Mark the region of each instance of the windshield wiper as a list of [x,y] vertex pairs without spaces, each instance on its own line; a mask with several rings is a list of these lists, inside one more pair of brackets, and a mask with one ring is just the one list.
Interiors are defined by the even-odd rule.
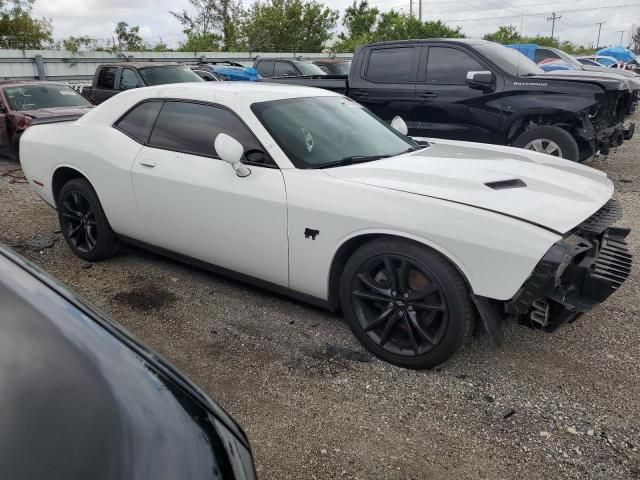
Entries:
[[354,164],[359,163],[363,163],[376,160],[386,158],[388,158],[392,155],[373,155],[369,156],[359,155],[353,155],[355,156],[346,157],[342,159],[335,161],[322,164],[311,167],[315,169],[329,168],[337,166],[345,166]]

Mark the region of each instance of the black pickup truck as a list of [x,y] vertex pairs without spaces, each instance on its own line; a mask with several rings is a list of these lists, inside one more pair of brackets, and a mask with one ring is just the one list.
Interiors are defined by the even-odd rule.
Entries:
[[188,82],[201,82],[205,81],[187,66],[175,63],[141,62],[125,62],[121,63],[100,65],[96,70],[91,87],[83,87],[80,93],[95,104],[100,104],[115,95],[128,89],[165,84]]
[[604,154],[633,135],[634,125],[624,126],[624,117],[633,99],[627,83],[618,79],[584,76],[554,76],[546,74],[533,62],[518,52],[495,43],[481,40],[453,39],[426,39],[375,43],[356,49],[349,76],[306,76],[268,79],[264,81],[320,87],[345,94],[368,108],[384,120],[390,121],[396,116],[402,117],[408,125],[410,136],[433,137],[523,147],[581,162],[598,152]]

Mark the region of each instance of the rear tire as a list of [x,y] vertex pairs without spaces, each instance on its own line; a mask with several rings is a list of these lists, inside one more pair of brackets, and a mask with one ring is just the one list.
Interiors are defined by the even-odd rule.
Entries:
[[88,181],[82,178],[75,178],[66,183],[61,189],[57,202],[59,220],[62,232],[68,245],[75,254],[84,260],[92,262],[103,260],[113,257],[119,249],[119,241],[111,228],[102,208],[96,193]]
[[576,141],[570,133],[560,127],[548,126],[542,126],[529,129],[516,138],[512,145],[519,148],[523,148],[539,152],[548,154],[573,161],[579,161],[579,147]]
[[458,349],[471,332],[475,313],[466,283],[453,265],[444,257],[431,249],[410,241],[396,238],[371,241],[359,248],[346,263],[341,279],[340,292],[342,310],[353,333],[366,348],[381,359],[398,366],[416,369],[432,368],[448,360]]

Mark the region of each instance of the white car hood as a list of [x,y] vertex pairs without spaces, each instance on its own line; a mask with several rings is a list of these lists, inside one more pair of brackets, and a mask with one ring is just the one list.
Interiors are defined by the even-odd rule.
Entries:
[[[522,149],[444,140],[428,140],[431,144],[427,149],[382,160],[323,170],[329,175],[338,179],[447,200],[497,212],[536,224],[559,233],[566,233],[597,211],[612,197],[614,190],[613,184],[606,174],[580,164]],[[520,179],[527,186],[493,189],[485,183]]]

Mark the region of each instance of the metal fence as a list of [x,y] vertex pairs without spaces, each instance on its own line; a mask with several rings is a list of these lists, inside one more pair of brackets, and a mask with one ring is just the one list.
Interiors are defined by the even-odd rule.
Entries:
[[[299,59],[326,58],[327,53],[310,53],[288,52],[269,53],[259,52],[124,52],[117,53],[105,52],[82,52],[75,54],[65,51],[43,50],[0,50],[0,79],[4,80],[15,79],[28,79],[55,80],[71,82],[86,82],[91,80],[97,66],[104,63],[130,61],[175,62],[193,63],[201,61],[227,60],[239,63],[246,66],[252,66],[255,59],[260,56]],[[338,54],[339,57],[350,58],[352,54]]]

